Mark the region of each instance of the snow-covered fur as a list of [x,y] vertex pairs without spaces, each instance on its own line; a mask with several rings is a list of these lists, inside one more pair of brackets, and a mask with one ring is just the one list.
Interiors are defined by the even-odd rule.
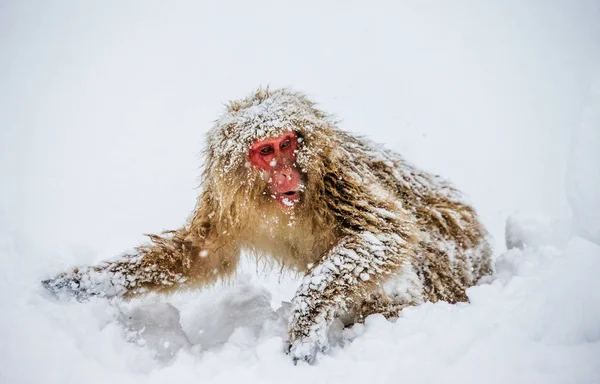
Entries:
[[[152,244],[139,247],[135,253],[98,266],[79,268],[43,282],[53,292],[67,292],[81,299],[93,295],[126,297],[150,290],[163,292],[206,285],[234,273],[242,248],[260,257],[269,256],[283,267],[305,273],[294,300],[290,329],[290,352],[295,359],[313,360],[317,352],[327,349],[327,327],[338,314],[355,323],[373,312],[395,317],[404,306],[442,300],[453,303],[467,300],[465,290],[491,271],[491,252],[486,233],[475,212],[452,185],[440,177],[415,168],[400,156],[364,139],[339,130],[336,123],[303,95],[287,89],[260,89],[243,100],[231,102],[208,135],[201,193],[194,213],[184,228],[151,237]],[[300,139],[296,165],[304,177],[300,201],[287,209],[275,204],[262,171],[248,164],[248,149],[255,141],[278,136],[293,130]]]

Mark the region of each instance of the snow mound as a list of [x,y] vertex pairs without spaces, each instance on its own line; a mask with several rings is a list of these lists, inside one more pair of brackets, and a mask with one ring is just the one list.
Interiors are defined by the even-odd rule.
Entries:
[[544,246],[552,246],[560,248],[564,248],[568,242],[571,236],[571,223],[566,220],[556,221],[544,215],[525,212],[519,212],[508,217],[505,227],[505,237],[507,249],[518,248],[523,249],[527,247],[534,248]]
[[178,310],[172,305],[168,303],[157,303],[155,304],[144,304],[134,308],[124,313],[121,320],[127,331],[126,335],[126,339],[141,346],[145,346],[156,353],[155,357],[159,361],[168,361],[172,359],[181,348],[189,348],[191,344],[180,324],[180,315]]
[[577,232],[588,239],[600,245],[600,198],[598,194],[600,186],[600,73],[599,71],[591,86],[586,104],[582,111],[580,123],[573,131],[567,175],[567,188],[569,203],[572,209]]
[[[34,279],[12,279],[20,261],[31,256],[8,236],[1,237],[1,252],[8,265],[0,276],[2,297],[0,381],[4,383],[104,383],[111,381],[122,383],[203,382],[207,383],[324,382],[361,383],[365,381],[427,383],[439,382],[476,383],[587,383],[600,382],[600,280],[600,246],[579,238],[572,238],[562,247],[542,243],[511,249],[497,258],[495,279],[489,284],[484,284],[468,289],[470,304],[429,303],[405,309],[397,321],[388,321],[378,314],[368,317],[365,323],[332,332],[338,339],[335,347],[314,366],[304,364],[294,365],[284,351],[289,304],[274,301],[270,295],[293,291],[298,282],[292,278],[277,279],[243,275],[230,285],[219,286],[200,292],[189,292],[167,297],[153,296],[127,303],[95,299],[85,304],[57,301],[44,294]],[[516,237],[527,239],[546,228],[514,219],[511,228]]]

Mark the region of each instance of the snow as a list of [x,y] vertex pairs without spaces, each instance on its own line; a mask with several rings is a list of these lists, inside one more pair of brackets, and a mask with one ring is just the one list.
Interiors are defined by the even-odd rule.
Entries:
[[[600,65],[600,10],[596,0],[547,4],[543,2],[457,2],[380,4],[304,2],[302,6],[232,2],[209,4],[182,1],[179,7],[157,1],[84,4],[4,1],[0,15],[0,219],[0,383],[197,383],[271,382],[550,383],[599,383],[600,375],[600,247],[598,243],[598,170],[597,81],[591,81]],[[95,298],[86,303],[55,301],[42,290],[38,280],[70,266],[92,264],[126,251],[143,240],[142,235],[180,226],[193,207],[198,181],[199,152],[224,103],[265,84],[295,87],[320,103],[318,107],[342,119],[340,126],[396,150],[413,163],[448,178],[468,194],[494,238],[497,271],[494,280],[468,290],[470,304],[429,303],[404,309],[400,319],[392,323],[377,315],[349,329],[331,329],[334,347],[313,366],[292,363],[284,351],[290,301],[302,278],[280,274],[270,266],[245,262],[232,283],[166,297],[152,296],[126,303]],[[405,295],[415,288],[407,284],[396,293]],[[512,249],[505,250],[505,230],[510,236]]]
[[582,111],[580,124],[574,128],[569,158],[568,179],[567,187],[569,202],[574,214],[574,219],[578,233],[600,245],[600,198],[598,194],[600,188],[600,69],[596,75],[591,85],[588,98]]
[[[2,383],[67,382],[160,382],[168,379],[183,382],[234,382],[242,379],[246,382],[299,382],[314,381],[359,382],[368,378],[386,381],[402,376],[406,381],[418,383],[439,382],[494,383],[517,382],[571,382],[592,383],[600,380],[597,358],[600,354],[600,291],[596,277],[600,272],[600,247],[581,238],[572,238],[564,250],[549,246],[511,250],[499,256],[497,263],[497,279],[491,284],[480,285],[469,290],[470,304],[429,303],[405,309],[397,321],[389,322],[379,315],[370,316],[364,325],[357,325],[338,334],[338,344],[314,366],[292,364],[282,350],[290,307],[273,298],[271,293],[290,298],[296,283],[288,277],[279,285],[275,280],[241,275],[231,287],[218,286],[198,294],[188,293],[176,295],[167,300],[155,297],[125,304],[96,299],[84,304],[52,301],[29,278],[3,281],[2,299],[5,306],[2,319]],[[26,259],[35,256],[19,250],[15,243],[3,236],[2,249],[9,270],[16,270],[21,256]]]

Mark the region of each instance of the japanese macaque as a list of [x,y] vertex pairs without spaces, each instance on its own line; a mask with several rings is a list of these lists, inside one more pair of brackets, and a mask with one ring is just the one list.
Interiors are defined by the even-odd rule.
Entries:
[[289,331],[289,352],[294,360],[314,361],[316,354],[328,348],[327,329],[337,316],[357,322],[374,313],[396,318],[402,308],[428,301],[467,302],[466,289],[491,272],[491,251],[485,230],[474,211],[451,184],[438,176],[417,169],[398,155],[366,140],[341,131],[333,120],[302,94],[286,89],[271,90],[260,89],[244,99],[231,102],[208,135],[201,191],[195,210],[182,228],[150,236],[151,243],[137,248],[135,252],[97,266],[78,268],[43,281],[44,287],[57,294],[67,293],[81,300],[94,295],[126,298],[152,291],[163,292],[201,287],[234,274],[242,249],[258,257],[270,256],[283,267],[305,274],[293,300]]

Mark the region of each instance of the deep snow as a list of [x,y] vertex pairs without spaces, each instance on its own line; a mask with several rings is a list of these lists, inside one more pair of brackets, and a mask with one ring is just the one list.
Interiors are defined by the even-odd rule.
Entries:
[[[533,2],[454,2],[416,3],[304,2],[294,5],[262,2],[174,3],[122,1],[90,3],[14,1],[0,5],[0,257],[0,383],[259,382],[561,383],[600,383],[600,246],[593,244],[599,225],[597,190],[599,176],[597,80],[600,66],[600,6],[597,1]],[[243,96],[262,83],[298,88],[342,119],[341,127],[385,143],[418,166],[447,176],[469,195],[495,239],[497,274],[494,282],[469,289],[470,304],[429,304],[407,309],[395,323],[374,315],[363,325],[331,333],[339,345],[314,366],[293,366],[282,345],[288,306],[300,279],[268,272],[270,267],[246,262],[233,284],[166,297],[153,296],[127,303],[93,300],[88,303],[57,302],[42,292],[38,280],[71,265],[92,263],[118,254],[144,240],[140,234],[178,227],[192,209],[198,185],[198,153],[223,101]],[[504,250],[506,218],[513,244],[529,244],[525,249]]]
[[[294,366],[283,352],[282,338],[285,334],[289,304],[281,307],[281,301],[290,298],[297,283],[286,277],[280,284],[275,280],[241,275],[230,287],[218,286],[203,292],[179,294],[169,298],[152,297],[125,304],[97,299],[85,304],[52,301],[28,279],[3,277],[2,301],[5,307],[0,325],[3,332],[2,355],[2,383],[75,382],[97,383],[116,382],[237,382],[358,382],[369,380],[397,382],[399,376],[411,383],[459,382],[464,383],[600,383],[600,353],[600,287],[596,277],[600,274],[600,246],[574,237],[563,250],[550,246],[511,250],[498,258],[496,281],[469,289],[470,304],[428,304],[404,310],[398,321],[389,322],[379,315],[370,316],[365,323],[332,335],[339,344],[315,366]],[[10,271],[16,271],[20,260],[33,256],[4,237],[1,248]]]

